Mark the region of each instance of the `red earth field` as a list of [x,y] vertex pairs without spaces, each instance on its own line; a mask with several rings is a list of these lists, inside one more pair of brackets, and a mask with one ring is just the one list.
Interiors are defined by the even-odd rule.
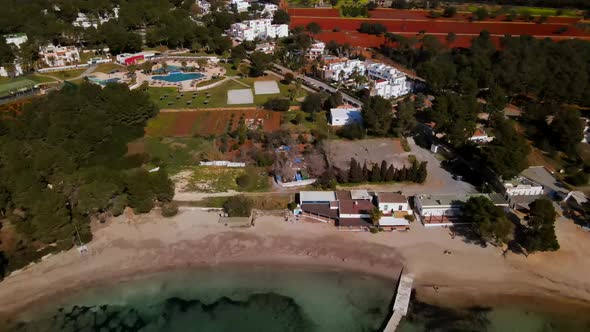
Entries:
[[[383,37],[357,33],[357,30],[363,22],[383,24],[389,32],[410,37],[422,32],[437,36],[443,44],[448,45],[444,37],[450,32],[454,32],[457,36],[451,47],[465,47],[470,45],[471,39],[484,30],[490,32],[493,41],[498,47],[500,37],[507,35],[530,35],[540,38],[550,38],[556,40],[579,38],[590,40],[590,34],[579,29],[574,25],[580,19],[567,17],[550,17],[547,22],[542,24],[531,22],[517,21],[509,22],[500,17],[484,21],[469,22],[469,14],[463,14],[450,18],[431,19],[428,12],[423,10],[410,10],[378,9],[370,12],[370,18],[348,18],[340,17],[337,9],[290,8],[291,20],[291,27],[304,26],[312,22],[318,23],[324,31],[316,37],[325,42],[332,40],[342,43],[348,43],[353,46],[366,47],[379,47],[383,42]],[[337,32],[333,32],[336,28]]]
[[237,128],[240,117],[244,115],[245,121],[249,128],[254,129],[261,125],[265,132],[271,132],[280,129],[280,124],[281,116],[279,112],[275,112],[263,110],[245,110],[235,111],[190,111],[168,112],[160,113],[156,119],[150,121],[146,129],[146,134],[150,136],[167,136],[182,137],[198,135],[203,136],[207,136],[213,134],[222,134],[226,132],[228,124],[233,114],[232,127],[232,131]]

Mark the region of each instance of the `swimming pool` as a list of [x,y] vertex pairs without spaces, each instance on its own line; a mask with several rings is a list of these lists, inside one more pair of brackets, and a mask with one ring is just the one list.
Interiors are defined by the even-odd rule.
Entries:
[[167,68],[165,68],[161,67],[152,71],[153,73],[157,74],[161,74],[167,72],[179,71],[183,68],[181,66],[167,65]]
[[191,73],[175,72],[171,72],[170,74],[163,76],[164,75],[156,76],[152,76],[153,81],[154,80],[161,80],[169,82],[179,82],[189,80],[198,79],[204,77],[204,75],[200,73]]

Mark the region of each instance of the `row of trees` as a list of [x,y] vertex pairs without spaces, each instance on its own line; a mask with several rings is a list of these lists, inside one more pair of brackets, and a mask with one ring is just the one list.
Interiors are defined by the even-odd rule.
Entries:
[[399,102],[394,115],[392,102],[380,96],[373,96],[368,99],[363,106],[361,111],[363,116],[364,124],[368,134],[375,136],[400,136],[410,134],[416,125],[416,108],[414,102],[408,99]]
[[357,160],[351,157],[350,168],[346,171],[339,172],[337,175],[338,182],[343,183],[381,182],[411,182],[422,183],[426,180],[427,174],[427,162],[422,162],[414,161],[410,167],[405,166],[399,169],[390,164],[389,167],[387,163],[384,159],[381,164],[375,163],[371,165],[364,163],[362,167]]
[[66,86],[60,91],[32,101],[19,114],[5,115],[0,124],[0,213],[8,218],[26,245],[19,251],[7,250],[9,268],[13,269],[36,258],[36,252],[50,244],[57,243],[60,249],[71,247],[79,233],[82,243],[91,240],[89,220],[94,217],[103,218],[110,214],[119,215],[127,205],[139,213],[149,212],[156,201],[170,202],[174,194],[174,186],[163,169],[157,172],[149,173],[141,167],[145,159],[141,155],[127,156],[127,142],[142,136],[146,121],[157,113],[158,109],[144,92],[128,90],[127,86],[114,84],[108,85],[103,89],[95,85],[85,83],[79,86]]
[[[531,203],[528,218],[524,224],[513,224],[507,217],[502,208],[495,206],[491,200],[485,197],[472,197],[467,201],[463,207],[463,213],[461,217],[461,221],[472,225],[472,230],[482,241],[491,243],[498,246],[510,243],[515,238],[528,254],[540,251],[554,251],[559,249],[559,244],[556,237],[554,223],[555,223],[556,213],[552,202],[545,198],[538,199]],[[518,228],[521,234],[520,236],[515,236],[515,230]]]

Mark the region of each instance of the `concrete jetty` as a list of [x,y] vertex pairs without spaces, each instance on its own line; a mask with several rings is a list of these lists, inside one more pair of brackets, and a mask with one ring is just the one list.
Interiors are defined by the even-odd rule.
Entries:
[[406,316],[409,305],[412,289],[414,277],[412,274],[403,274],[400,278],[391,316],[383,332],[395,332],[402,318],[402,317]]

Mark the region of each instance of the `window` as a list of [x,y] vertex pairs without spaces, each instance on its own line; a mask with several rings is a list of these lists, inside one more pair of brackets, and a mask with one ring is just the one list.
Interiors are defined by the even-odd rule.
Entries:
[[398,210],[401,211],[403,207],[404,206],[400,205],[399,206]]

